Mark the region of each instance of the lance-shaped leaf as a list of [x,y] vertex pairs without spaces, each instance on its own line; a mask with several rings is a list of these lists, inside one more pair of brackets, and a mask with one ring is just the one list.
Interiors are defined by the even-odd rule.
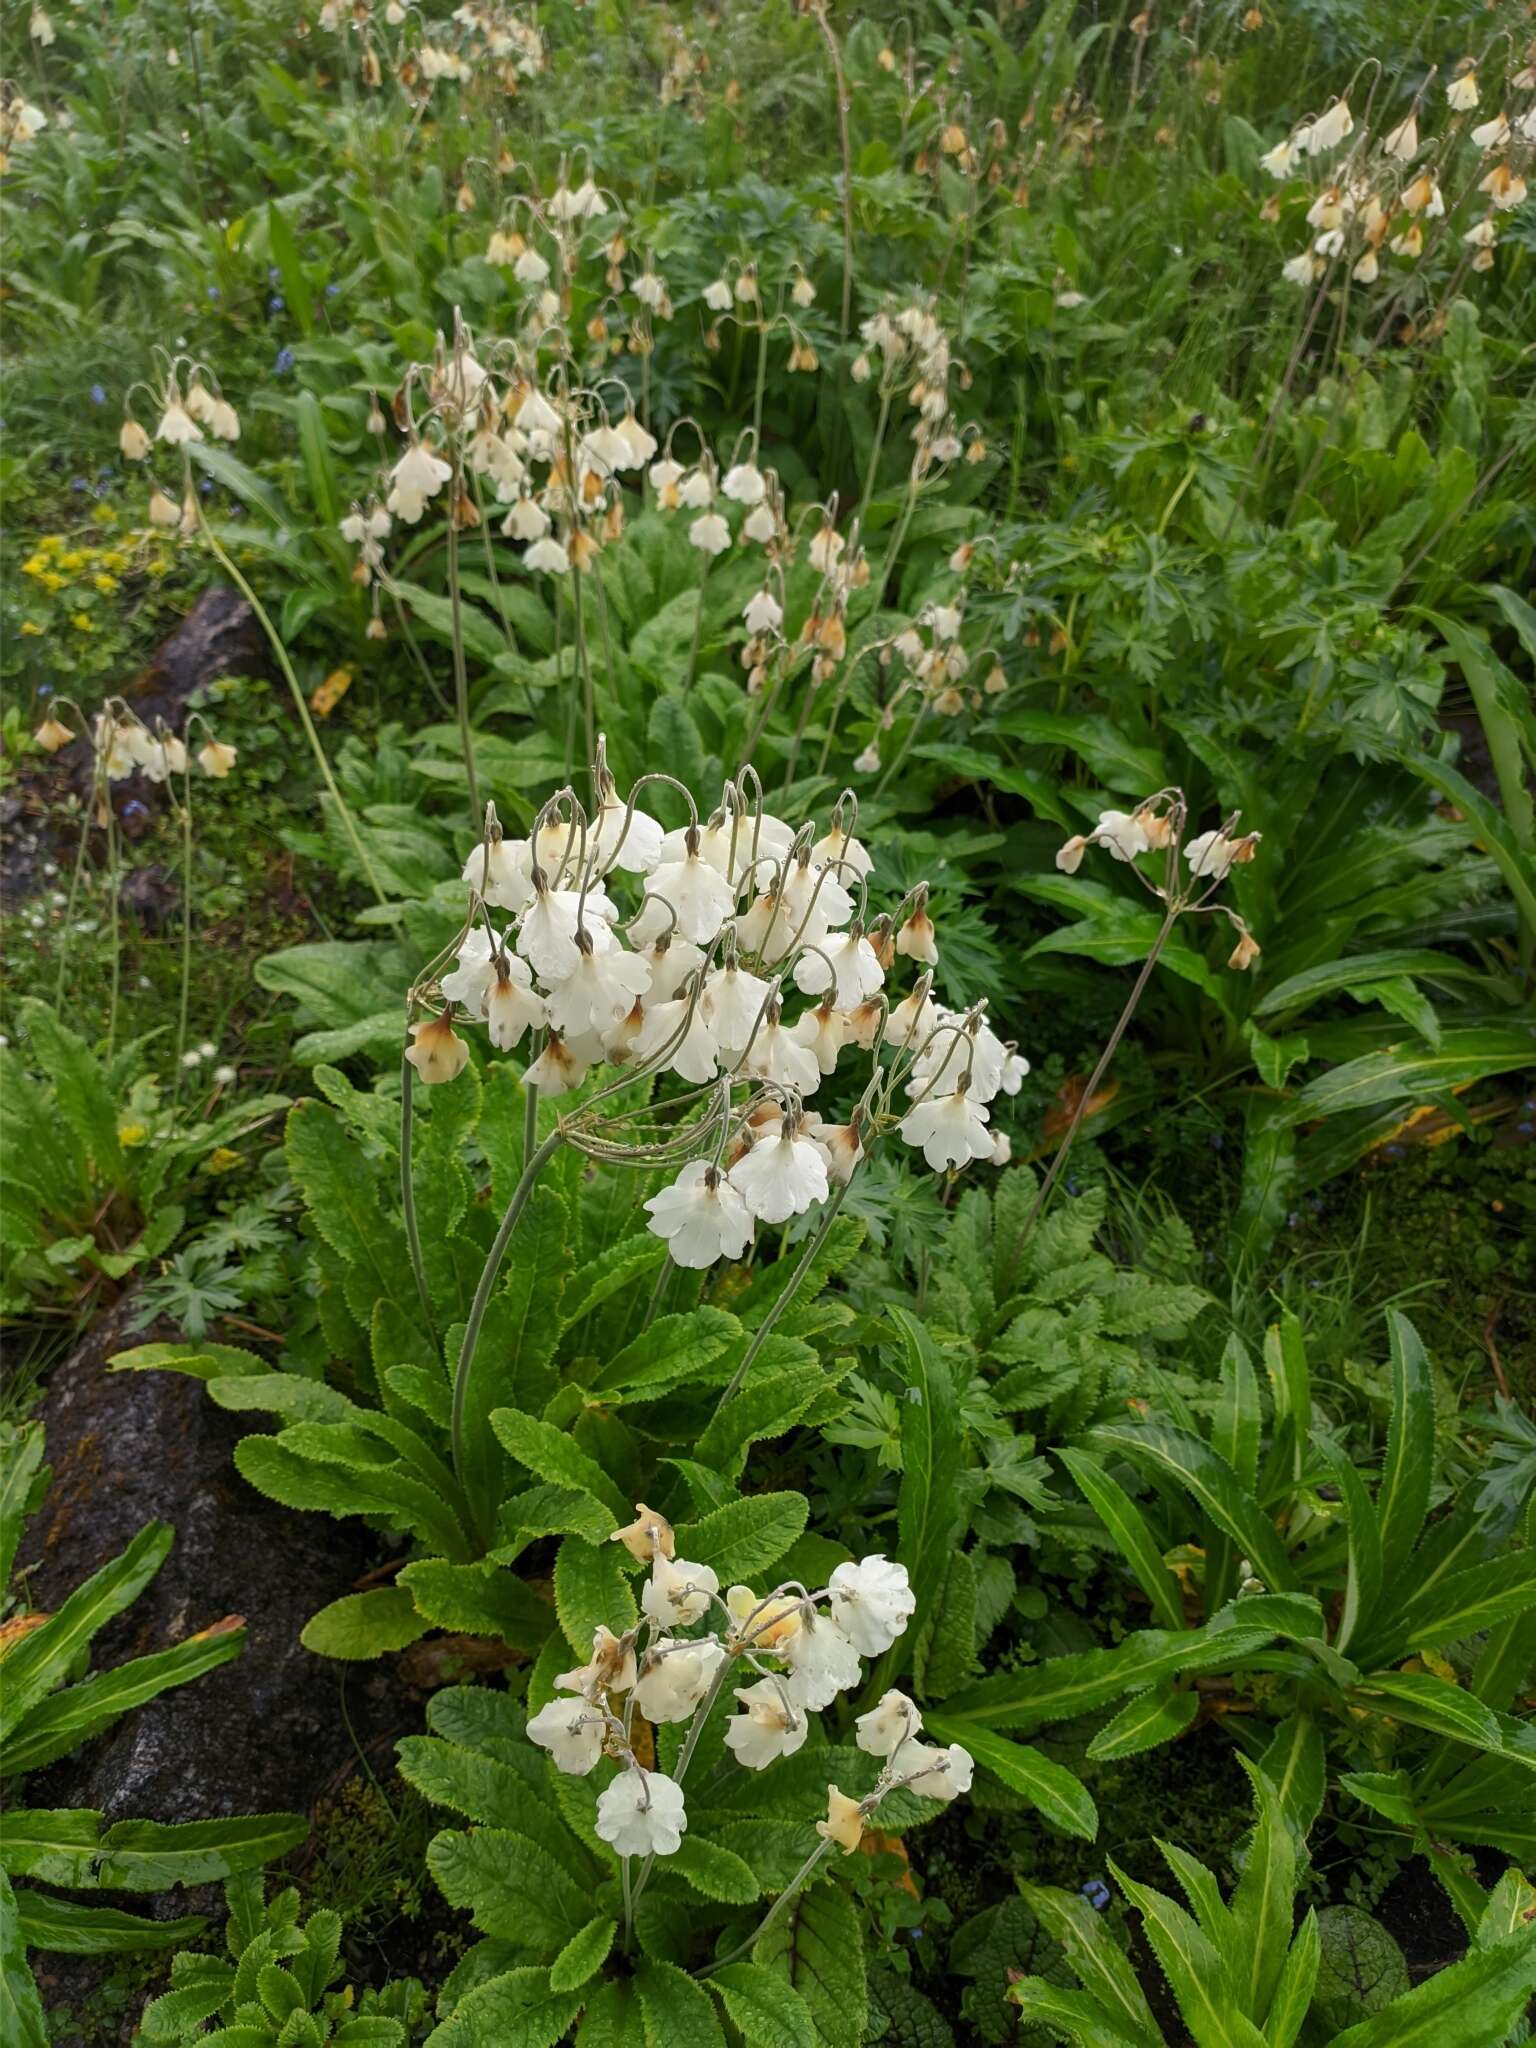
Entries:
[[1140,1426],[1104,1425],[1092,1431],[1093,1443],[1131,1457],[1147,1469],[1175,1478],[1213,1523],[1248,1557],[1259,1576],[1274,1590],[1289,1590],[1296,1584],[1293,1568],[1272,1522],[1220,1453],[1193,1432],[1158,1422]]
[[166,1524],[151,1522],[141,1529],[125,1550],[80,1585],[48,1620],[24,1636],[5,1658],[3,1693],[0,1697],[0,1741],[8,1742],[27,1714],[66,1676],[81,1651],[107,1621],[133,1603],[158,1571],[173,1543],[173,1532]]
[[946,1713],[928,1713],[925,1727],[944,1743],[961,1743],[973,1756],[977,1764],[1027,1800],[1061,1831],[1090,1842],[1097,1835],[1098,1815],[1091,1795],[1071,1770],[1047,1758],[1031,1745],[1015,1742],[988,1729],[953,1719]]
[[31,1712],[6,1747],[7,1771],[34,1770],[68,1753],[115,1722],[124,1713],[231,1660],[243,1649],[247,1635],[241,1618],[231,1616],[169,1648],[92,1675],[49,1696]]

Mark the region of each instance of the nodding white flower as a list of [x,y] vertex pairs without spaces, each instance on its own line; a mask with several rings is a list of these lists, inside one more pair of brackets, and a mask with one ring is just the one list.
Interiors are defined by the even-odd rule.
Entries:
[[[1536,104],[1517,117],[1515,124],[1515,130],[1522,140],[1529,142],[1536,142]],[[1527,84],[1536,83],[1536,79],[1529,70],[1525,75]]]
[[856,1718],[855,1726],[857,1746],[866,1753],[882,1758],[891,1756],[903,1743],[917,1734],[923,1725],[920,1711],[905,1694],[895,1689],[885,1692],[875,1708]]
[[1335,228],[1319,235],[1314,242],[1314,249],[1319,256],[1330,258],[1339,254],[1343,248],[1345,236],[1343,228]]
[[1447,101],[1452,110],[1458,112],[1470,111],[1477,105],[1479,96],[1478,80],[1475,69],[1469,68],[1447,83]]
[[547,1006],[544,998],[532,990],[527,965],[514,955],[504,953],[500,956],[499,971],[490,984],[484,1003],[491,1043],[499,1050],[509,1051],[516,1047],[527,1031],[543,1027],[547,1018]]
[[462,870],[462,879],[476,890],[488,905],[518,913],[531,903],[534,893],[531,877],[532,855],[527,841],[504,838],[483,843],[471,851]]
[[780,1135],[756,1142],[748,1153],[731,1168],[729,1177],[752,1215],[769,1225],[780,1224],[828,1197],[828,1177],[824,1158],[810,1139],[784,1133],[782,1127]]
[[49,754],[56,753],[73,739],[74,735],[68,726],[50,714],[44,718],[33,734],[33,742]]
[[816,1131],[816,1140],[826,1156],[829,1180],[847,1186],[864,1155],[859,1129],[853,1124],[830,1125],[822,1123]]
[[650,985],[643,999],[647,1005],[663,1002],[674,996],[683,982],[703,964],[706,955],[693,943],[668,932],[641,948],[636,956],[646,961],[651,973]]
[[812,866],[808,859],[797,862],[786,877],[783,890],[785,912],[789,920],[788,936],[795,937],[797,943],[818,944],[828,929],[839,928],[848,923],[853,914],[854,896],[830,870]]
[[56,32],[49,16],[41,6],[34,6],[29,17],[29,37],[43,47],[51,45],[56,40]]
[[712,504],[714,493],[710,475],[703,468],[696,468],[683,476],[677,487],[679,505],[687,509],[704,510]]
[[1007,1095],[1016,1096],[1019,1092],[1023,1081],[1031,1071],[1028,1059],[1016,1050],[1009,1049],[1004,1062],[999,1085]]
[[617,466],[631,470],[642,468],[655,455],[658,445],[654,437],[639,421],[633,410],[627,412],[614,431],[624,448],[624,461]]
[[930,607],[927,616],[936,640],[941,641],[952,641],[958,637],[962,623],[962,613],[960,607],[935,605]]
[[749,632],[754,635],[777,631],[783,621],[783,607],[765,586],[756,592],[748,599],[743,611],[743,617]]
[[812,537],[807,551],[810,565],[823,574],[827,574],[834,568],[846,545],[845,538],[828,522],[822,525]]
[[719,1046],[713,1027],[701,1003],[695,1004],[686,995],[648,1007],[634,1047],[638,1059],[647,1060],[665,1053],[664,1068],[698,1085],[714,1079],[719,1067]]
[[697,1641],[660,1639],[654,1642],[642,1661],[634,1691],[635,1702],[646,1719],[656,1724],[687,1720],[703,1700],[726,1656],[723,1647],[711,1637]]
[[549,1022],[569,1036],[592,1030],[601,1033],[626,1013],[648,988],[651,973],[646,963],[615,947],[612,951],[580,950],[576,968],[549,995],[546,1006]]
[[127,460],[141,461],[148,457],[152,445],[150,437],[144,428],[136,421],[130,418],[125,419],[119,433],[119,450]]
[[[913,1100],[932,1096],[943,1084],[962,1083],[968,1071],[971,1079],[967,1091],[975,1102],[989,1103],[1002,1084],[1011,1054],[983,1018],[965,1023],[963,1029],[945,1029],[924,1046],[914,1063],[907,1090]],[[958,1014],[938,1009],[938,1021],[945,1026],[958,1025],[962,1021]]]
[[1497,242],[1497,228],[1491,217],[1478,222],[1462,236],[1463,243],[1481,250],[1491,249]]
[[702,515],[690,524],[688,532],[689,543],[712,556],[718,556],[730,547],[730,532],[728,524],[722,514],[710,512]]
[[530,569],[560,575],[566,573],[570,567],[570,558],[566,547],[552,536],[546,535],[533,543],[526,551],[524,561]]
[[1229,968],[1240,971],[1246,970],[1260,956],[1261,948],[1248,931],[1242,929],[1238,936],[1237,942],[1227,962]]
[[916,1104],[901,1122],[899,1132],[906,1142],[921,1149],[929,1166],[935,1170],[964,1168],[971,1160],[989,1157],[993,1141],[986,1127],[989,1114],[985,1106],[973,1100],[961,1086],[948,1096],[930,1097]]
[[592,828],[589,844],[596,871],[605,872],[615,867],[632,874],[644,875],[653,872],[661,857],[664,830],[658,821],[637,807],[632,812],[611,788],[602,802]]
[[735,1697],[745,1711],[727,1721],[723,1737],[740,1766],[759,1771],[782,1757],[793,1755],[803,1746],[809,1728],[808,1715],[790,1703],[783,1686],[768,1678],[749,1687],[736,1689]]
[[802,308],[808,307],[815,301],[816,293],[814,284],[802,271],[796,277],[791,289],[791,298],[796,305]]
[[942,1748],[931,1747],[914,1740],[903,1745],[894,1752],[893,1765],[894,1772],[907,1781],[907,1788],[921,1796],[949,1803],[960,1794],[969,1790],[974,1776],[974,1762],[969,1752],[957,1744]]
[[810,1097],[820,1085],[821,1071],[814,1053],[798,1041],[770,1012],[769,1018],[759,1030],[741,1060],[742,1072],[748,1076],[795,1088],[802,1097]]
[[829,1578],[831,1615],[861,1655],[872,1658],[884,1653],[904,1631],[916,1605],[905,1566],[887,1560],[883,1554],[872,1554],[857,1562],[839,1564]]
[[1100,814],[1092,836],[1094,842],[1105,846],[1115,858],[1123,862],[1129,862],[1148,850],[1151,844],[1140,816],[1109,809]]
[[850,1010],[879,991],[884,982],[884,974],[870,941],[855,930],[844,933],[830,933],[811,950],[804,951],[797,957],[793,970],[794,983],[804,993],[817,996],[829,991],[837,1005]]
[[617,944],[608,925],[617,910],[600,890],[588,889],[584,905],[579,890],[540,888],[518,918],[516,949],[545,983],[557,985],[577,970],[581,957],[577,941],[579,908],[586,937],[595,952],[608,953]]
[[688,1825],[682,1788],[669,1776],[637,1767],[623,1771],[598,1797],[594,1831],[621,1856],[670,1855],[677,1851]]
[[703,1270],[724,1256],[733,1261],[743,1257],[752,1241],[754,1222],[741,1197],[719,1169],[702,1159],[687,1163],[672,1186],[662,1190],[643,1204],[651,1216],[650,1231],[666,1240],[674,1263],[693,1270]]
[[732,302],[732,294],[730,284],[725,279],[721,278],[713,281],[705,287],[703,295],[705,304],[713,311],[721,312],[729,309]]
[[1379,274],[1379,260],[1374,250],[1366,250],[1353,266],[1351,274],[1355,281],[1364,284],[1375,282]]
[[533,248],[525,248],[517,257],[513,266],[515,275],[519,281],[531,285],[541,285],[548,279],[550,272],[549,261]]
[[787,1690],[794,1703],[814,1712],[826,1707],[838,1693],[857,1685],[861,1676],[860,1658],[852,1643],[833,1620],[804,1607],[799,1627],[775,1649],[788,1666]]
[[632,1557],[643,1563],[650,1563],[658,1549],[669,1558],[675,1556],[675,1541],[673,1529],[665,1518],[642,1502],[637,1502],[635,1522],[612,1532],[608,1540],[622,1542]]
[[196,757],[199,767],[212,779],[223,779],[229,775],[237,759],[238,751],[233,745],[210,739],[199,751]]
[[709,1610],[710,1596],[718,1592],[720,1582],[712,1568],[683,1559],[670,1559],[660,1552],[653,1556],[651,1576],[641,1589],[641,1605],[644,1612],[658,1626],[683,1626],[697,1621]]
[[526,1722],[526,1733],[531,1740],[549,1751],[558,1769],[570,1775],[585,1775],[593,1769],[601,1754],[605,1721],[585,1699],[554,1699]]
[[1386,153],[1401,162],[1408,163],[1418,151],[1419,137],[1415,112],[1411,112],[1384,137],[1383,146]]
[[526,494],[517,498],[502,523],[501,530],[504,537],[526,542],[538,541],[549,533],[552,523],[548,512],[535,498]]
[[703,989],[702,1006],[716,1034],[721,1052],[731,1058],[739,1056],[747,1047],[764,1009],[770,986],[767,981],[740,966],[733,960],[709,975]]
[[1317,155],[1333,148],[1353,131],[1354,121],[1346,100],[1340,98],[1311,127],[1309,143],[1310,153]]
[[766,496],[767,486],[764,475],[754,462],[736,463],[727,471],[721,482],[721,492],[727,497],[747,508],[760,504]]
[[818,865],[842,866],[860,878],[867,877],[874,865],[872,857],[858,839],[844,832],[839,825],[834,824],[811,848],[811,860]]
[[644,881],[644,893],[672,906],[676,913],[676,929],[685,938],[696,943],[706,943],[714,938],[722,922],[731,915],[735,902],[734,890],[725,875],[697,852],[688,852],[679,860],[663,860]]
[[1513,172],[1507,163],[1499,163],[1480,181],[1478,189],[1489,194],[1492,205],[1497,211],[1510,210],[1522,204],[1527,195],[1527,183],[1524,177]]
[[862,1839],[864,1820],[861,1803],[844,1795],[835,1784],[828,1784],[828,1818],[816,1823],[816,1832],[825,1840],[841,1847],[845,1855],[855,1853]]
[[148,506],[148,516],[151,524],[162,528],[179,527],[182,520],[182,509],[173,498],[157,487],[151,491]]
[[168,402],[157,425],[155,438],[171,445],[182,445],[202,441],[203,434],[195,419],[178,398],[173,396]]
[[795,1041],[809,1049],[816,1059],[820,1073],[825,1076],[834,1073],[839,1055],[849,1036],[845,1012],[835,1006],[830,997],[824,997],[822,1003],[806,1011],[790,1029]]
[[581,1057],[577,1048],[569,1046],[558,1032],[551,1032],[543,1050],[524,1075],[525,1086],[537,1088],[542,1095],[552,1099],[578,1088],[586,1077],[591,1062]]
[[453,1030],[450,1016],[445,1012],[442,1016],[413,1023],[410,1027],[413,1043],[404,1053],[423,1083],[433,1085],[453,1080],[462,1072],[469,1059],[469,1047]]
[[902,924],[895,937],[895,950],[898,956],[912,959],[929,966],[936,966],[939,958],[934,925],[925,905],[919,905]]
[[741,538],[760,544],[766,544],[774,539],[778,529],[776,517],[770,504],[765,501],[750,510],[741,528]]
[[652,464],[648,472],[648,480],[655,491],[661,494],[677,489],[685,473],[684,467],[669,456],[665,456]]
[[637,299],[651,310],[670,309],[666,281],[661,274],[651,269],[647,269],[635,278],[632,288]]
[[925,1044],[939,1022],[939,1010],[924,986],[914,990],[891,1010],[887,1025],[886,1035],[889,1042],[899,1048]]
[[1192,876],[1222,878],[1229,872],[1237,857],[1238,845],[1219,828],[1194,837],[1184,846],[1184,856],[1190,868]]
[[1286,281],[1301,287],[1311,285],[1323,266],[1309,249],[1288,260],[1282,267],[1282,275]]
[[349,543],[360,547],[369,542],[378,542],[387,537],[392,529],[391,515],[382,507],[375,506],[366,512],[356,510],[338,522],[338,530]]
[[1283,140],[1261,156],[1259,160],[1260,165],[1273,179],[1282,180],[1290,175],[1300,151],[1294,136]]
[[206,416],[208,426],[216,437],[231,442],[237,441],[240,436],[240,426],[237,412],[231,403],[221,398],[212,398]]
[[429,499],[436,495],[452,474],[451,465],[437,456],[421,442],[414,442],[391,470],[391,487],[386,500],[387,509],[408,524],[418,523]]

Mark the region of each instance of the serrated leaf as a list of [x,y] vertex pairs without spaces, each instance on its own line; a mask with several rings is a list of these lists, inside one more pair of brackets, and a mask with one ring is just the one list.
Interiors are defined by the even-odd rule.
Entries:
[[645,2048],[725,2048],[725,2037],[705,1987],[676,1966],[650,1957],[643,1962],[634,1982],[644,2018]]
[[736,1905],[750,1904],[761,1895],[762,1888],[749,1865],[735,1853],[690,1832],[684,1838],[677,1852],[667,1860],[666,1869],[679,1875],[706,1897],[723,1904]]
[[628,1578],[622,1568],[619,1551],[612,1544],[592,1545],[580,1537],[569,1536],[562,1540],[556,1559],[554,1578],[555,1603],[562,1632],[579,1662],[584,1662],[591,1654],[594,1631],[601,1625],[620,1635],[635,1624],[638,1612]]
[[471,1990],[427,2038],[426,2048],[553,2048],[565,2038],[583,2003],[579,1992],[554,1992],[547,1969],[522,1967],[495,1977]]
[[709,1986],[721,1999],[730,2018],[752,2048],[818,2048],[815,2024],[806,2003],[780,1975],[755,1963],[736,1962],[717,1969],[707,1980]]
[[426,1633],[431,1624],[419,1613],[407,1588],[390,1586],[342,1597],[318,1611],[301,1630],[300,1642],[315,1654],[343,1660],[364,1660],[406,1647]]
[[942,1742],[962,1744],[979,1765],[1034,1805],[1045,1818],[1070,1835],[1091,1841],[1097,1834],[1098,1818],[1093,1799],[1076,1775],[1029,1745],[1015,1742],[986,1728],[953,1720],[948,1713],[928,1713],[925,1726]]
[[863,1930],[860,1915],[849,1894],[836,1884],[820,1884],[801,1891],[788,1908],[756,1942],[752,1951],[753,1962],[776,1975],[805,2002],[822,2048],[862,2048],[868,2009]]
[[1171,1683],[1134,1696],[1091,1740],[1087,1753],[1095,1761],[1111,1761],[1142,1753],[1177,1738],[1191,1726],[1199,1710],[1199,1695],[1192,1689],[1182,1689]]
[[713,1568],[723,1586],[746,1581],[777,1563],[805,1529],[810,1506],[803,1495],[788,1491],[747,1496],[728,1502],[696,1522],[681,1525],[675,1530],[677,1554]]
[[550,1967],[549,1984],[551,1992],[562,1993],[579,1989],[600,1969],[612,1946],[618,1924],[610,1918],[596,1917],[570,1939]]

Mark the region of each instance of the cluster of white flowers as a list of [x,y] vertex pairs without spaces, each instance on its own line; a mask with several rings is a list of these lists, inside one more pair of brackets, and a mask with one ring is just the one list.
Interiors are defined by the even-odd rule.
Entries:
[[[185,741],[159,724],[154,731],[124,706],[114,702],[97,714],[91,732],[91,743],[109,781],[123,780],[140,770],[150,782],[160,783],[189,771],[189,757]],[[229,775],[237,758],[237,748],[210,737],[194,756],[198,765],[209,778],[222,779]],[[34,741],[49,754],[57,752],[77,736],[65,722],[51,713],[34,732]]]
[[[168,357],[163,377],[157,387],[136,386],[128,392],[119,437],[119,450],[128,461],[148,462],[157,445],[179,453],[182,473],[180,502],[152,479],[147,513],[152,526],[177,530],[184,538],[197,530],[198,509],[186,450],[210,437],[232,443],[240,438],[240,422],[235,407],[220,393],[216,378],[202,365],[184,356]],[[143,389],[153,401],[157,421],[152,434],[134,417],[131,407],[135,391]]]
[[0,170],[5,169],[4,154],[17,145],[29,142],[47,125],[47,117],[42,110],[30,102],[8,80],[0,83]]
[[[963,1013],[945,1009],[929,993],[939,946],[924,884],[880,916],[869,913],[870,854],[856,836],[857,800],[846,792],[824,834],[809,820],[797,829],[764,810],[749,772],[725,785],[718,808],[703,818],[685,789],[693,822],[669,832],[637,802],[648,783],[683,787],[664,774],[647,775],[621,800],[600,748],[592,779],[600,799],[590,815],[568,788],[549,799],[527,839],[506,839],[493,824],[464,864],[473,912],[437,985],[442,1011],[413,1024],[408,1059],[426,1083],[453,1080],[469,1057],[453,1019],[485,1020],[493,1046],[510,1051],[530,1033],[544,1035],[525,1078],[545,1096],[567,1095],[604,1062],[624,1077],[674,1073],[712,1104],[694,1141],[683,1131],[665,1153],[693,1152],[675,1181],[645,1205],[677,1263],[696,1268],[745,1255],[757,1224],[782,1225],[847,1185],[875,1135],[892,1124],[940,1170],[1008,1158],[1007,1139],[987,1129],[995,1095],[1019,1091],[1028,1063],[989,1028],[983,1004]],[[846,1121],[825,1121],[805,1108],[850,1047],[869,1057],[868,1082]],[[606,885],[628,875],[640,901],[626,925]],[[894,1001],[886,980],[899,959],[920,970],[914,987]],[[909,1101],[899,1116],[884,1111],[898,1082]],[[793,991],[810,1000],[792,1022],[783,1013]]]
[[[482,76],[498,81],[508,93],[516,93],[523,79],[537,76],[546,63],[545,41],[538,27],[514,9],[501,5],[459,5],[448,20],[424,25],[418,11],[401,0],[387,0],[377,13],[363,0],[323,0],[317,16],[320,29],[334,33],[356,33],[362,45],[362,82],[372,89],[380,87],[388,70],[412,96],[424,102],[438,83],[467,84]],[[406,29],[397,49],[391,53],[379,33],[380,26],[387,30]],[[423,40],[416,41],[411,31],[420,24]]]
[[[1424,223],[1444,217],[1447,209],[1442,184],[1451,149],[1463,135],[1488,163],[1475,185],[1488,201],[1484,215],[1461,233],[1472,270],[1485,271],[1493,267],[1498,215],[1520,207],[1529,192],[1520,158],[1536,140],[1536,105],[1510,116],[1502,109],[1472,126],[1463,121],[1479,106],[1481,89],[1475,65],[1462,66],[1445,87],[1453,125],[1437,143],[1421,135],[1419,117],[1426,84],[1404,117],[1378,137],[1360,136],[1343,165],[1315,194],[1305,216],[1314,237],[1308,247],[1283,263],[1283,277],[1299,286],[1310,286],[1336,258],[1349,257],[1351,279],[1366,286],[1380,277],[1382,248],[1405,261],[1416,261],[1425,250]],[[1338,99],[1317,119],[1305,121],[1261,157],[1261,166],[1276,180],[1287,180],[1304,162],[1330,154],[1357,130],[1347,99]],[[1536,65],[1528,65],[1510,81],[1515,91],[1536,90]]]
[[[1228,965],[1238,970],[1249,968],[1262,952],[1243,919],[1228,905],[1210,900],[1235,867],[1253,861],[1263,834],[1237,832],[1238,813],[1215,828],[1184,840],[1186,809],[1182,792],[1164,789],[1130,812],[1111,809],[1101,812],[1091,833],[1071,836],[1057,852],[1056,867],[1066,874],[1076,874],[1089,847],[1100,846],[1129,868],[1148,892],[1175,912],[1213,912],[1226,917],[1237,937]],[[1165,863],[1165,880],[1159,883],[1136,864],[1146,854],[1156,854]],[[1180,856],[1188,868],[1188,880],[1181,885],[1176,872]]]
[[[904,1631],[916,1605],[905,1568],[878,1554],[835,1567],[827,1586],[813,1594],[797,1583],[782,1584],[765,1596],[738,1584],[722,1595],[714,1569],[676,1556],[674,1532],[664,1518],[641,1502],[634,1522],[613,1536],[651,1570],[641,1594],[642,1621],[621,1637],[599,1627],[588,1663],[555,1679],[556,1690],[571,1697],[553,1699],[530,1718],[526,1730],[564,1772],[586,1776],[605,1755],[622,1766],[597,1799],[595,1831],[623,1857],[675,1854],[688,1824],[681,1781],[698,1735],[722,1687],[733,1674],[751,1679],[733,1690],[740,1711],[728,1721],[723,1739],[739,1766],[756,1771],[798,1751],[807,1739],[809,1717],[861,1682],[862,1660],[880,1657]],[[946,1802],[970,1788],[974,1761],[958,1744],[939,1749],[918,1741],[922,1715],[906,1696],[891,1690],[855,1723],[858,1747],[884,1762],[874,1791],[857,1800],[828,1785],[828,1818],[817,1825],[825,1843],[856,1849],[866,1816],[896,1784]],[[674,1776],[641,1766],[635,1756],[636,1714],[650,1724],[695,1723]],[[688,1634],[714,1610],[720,1626]]]
[[968,443],[953,414],[950,386],[952,377],[963,387],[969,380],[967,371],[953,357],[951,344],[930,306],[915,301],[891,311],[882,310],[861,323],[860,336],[864,346],[852,365],[852,376],[860,383],[876,376],[884,392],[903,390],[918,416],[909,433],[915,445],[914,475],[922,477],[932,465],[952,462],[964,454],[969,461],[982,460],[986,445],[977,437]]

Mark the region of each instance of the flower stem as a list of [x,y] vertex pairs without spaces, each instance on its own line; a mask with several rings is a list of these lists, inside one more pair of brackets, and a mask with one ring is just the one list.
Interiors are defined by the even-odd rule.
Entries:
[[465,1411],[473,1361],[490,1295],[506,1251],[541,1170],[563,1141],[563,1134],[558,1128],[530,1155],[510,1200],[480,1276],[463,1335],[454,1380],[451,1415],[452,1456],[456,1476],[469,1493],[466,1475]]
[[827,45],[834,73],[842,166],[843,267],[840,324],[840,338],[845,342],[850,332],[854,267],[854,240],[851,138],[849,124],[849,92],[840,49],[827,17],[824,0],[819,0],[812,10],[818,27]]
[[705,593],[713,557],[706,551],[698,587],[698,602],[687,668],[683,684],[683,690],[685,694],[691,689],[695,679],[703,629]]
[[456,464],[452,484],[453,502],[450,507],[447,530],[447,576],[451,614],[451,638],[456,710],[467,783],[472,827],[477,833],[482,827],[483,813],[480,804],[469,717],[467,665],[463,632],[461,582],[460,578],[458,510],[463,494],[461,473]]
[[415,1282],[428,1336],[435,1336],[435,1324],[427,1282],[415,1205],[412,1154],[413,1126],[413,1069],[409,1060],[402,1058],[401,1121],[400,1126],[400,1187],[403,1219]]
[[706,1977],[750,1952],[807,1881],[816,1867],[829,1853],[834,1844],[823,1838],[782,1892],[752,1934],[732,1951],[694,1974],[698,1977]]
[[842,1183],[826,1204],[817,1228],[807,1243],[795,1271],[755,1332],[740,1365],[717,1403],[716,1415],[736,1395],[776,1323],[790,1304],[805,1278],[815,1257],[826,1240],[848,1188],[849,1183]]
[[1091,1075],[1081,1092],[1065,1134],[1026,1219],[1021,1236],[1027,1238],[1041,1215],[1051,1192],[1062,1171],[1078,1130],[1101,1081],[1135,1012],[1178,915],[1177,908],[1169,907],[1122,1011]]
[[250,605],[271,646],[288,685],[304,732],[324,783],[375,899],[382,907],[387,901],[350,811],[338,787],[314,725],[307,702],[283,642],[253,588],[216,537],[199,502],[198,517],[202,532],[216,558]]
[[108,1059],[114,1052],[121,977],[120,875],[117,822],[109,788],[105,803],[107,826],[108,869],[107,878],[110,902],[111,966],[107,1043]]
[[182,813],[183,896],[180,988],[176,1048],[176,1065],[173,1083],[173,1101],[179,1098],[183,1070],[182,1062],[186,1047],[189,1009],[193,886],[192,878],[193,836],[191,785],[191,766],[189,762],[183,776]]
[[867,511],[874,490],[894,393],[882,379],[882,393],[880,407],[856,522],[862,534]]

